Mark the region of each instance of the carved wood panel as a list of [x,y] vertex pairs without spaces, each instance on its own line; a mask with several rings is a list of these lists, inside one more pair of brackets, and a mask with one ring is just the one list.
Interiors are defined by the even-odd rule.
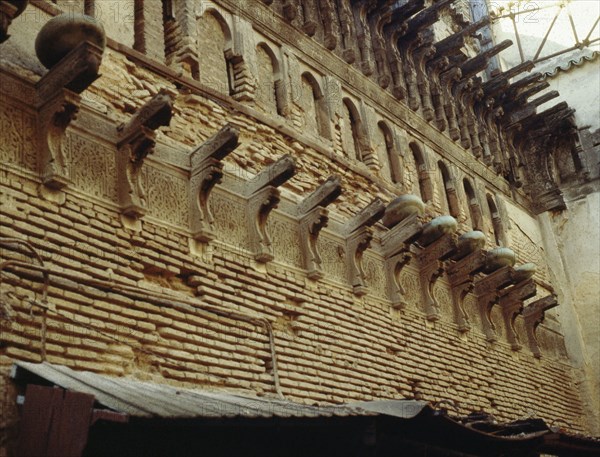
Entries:
[[188,201],[186,197],[188,193],[188,181],[182,176],[166,172],[147,163],[146,163],[143,169],[142,176],[142,184],[147,195],[148,209],[148,214],[172,224],[188,227],[189,214]]
[[68,136],[66,152],[70,159],[70,165],[71,177],[76,188],[81,191],[99,198],[106,199],[116,203],[117,199],[116,168],[115,151],[99,142],[86,138],[72,131]]
[[34,135],[35,117],[3,99],[2,103],[0,103],[0,159],[5,162],[8,162],[33,171],[37,169],[36,147],[34,141]]

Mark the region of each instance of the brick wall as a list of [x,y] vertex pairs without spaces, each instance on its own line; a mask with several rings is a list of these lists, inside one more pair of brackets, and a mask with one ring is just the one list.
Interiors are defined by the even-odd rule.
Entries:
[[[526,348],[515,353],[505,340],[498,310],[492,316],[501,335],[498,342],[490,346],[483,335],[472,295],[467,296],[466,307],[474,322],[470,333],[460,336],[453,321],[449,287],[443,277],[433,292],[442,306],[441,320],[428,323],[422,310],[416,264],[405,269],[401,281],[408,293],[408,306],[403,310],[392,309],[386,293],[385,272],[378,239],[385,229],[377,226],[375,241],[364,257],[368,294],[356,298],[347,280],[345,243],[340,231],[345,221],[377,196],[387,201],[418,186],[414,165],[405,167],[411,178],[394,186],[388,174],[374,172],[343,153],[339,135],[331,141],[304,133],[301,127],[252,105],[242,105],[194,85],[178,91],[172,80],[132,62],[116,50],[106,50],[100,78],[85,95],[80,114],[68,133],[67,149],[73,185],[65,189],[63,204],[42,198],[33,134],[36,118],[27,95],[37,77],[16,67],[4,72],[0,183],[0,235],[29,241],[51,270],[47,310],[42,306],[43,282],[40,273],[11,269],[2,273],[0,360],[3,375],[0,382],[7,417],[14,417],[14,391],[6,375],[13,359],[39,361],[44,351],[49,362],[110,374],[198,387],[244,389],[273,395],[274,377],[268,331],[261,322],[249,322],[234,314],[217,314],[213,308],[266,319],[273,328],[282,391],[287,398],[305,402],[382,398],[421,398],[433,401],[454,400],[460,413],[483,409],[504,420],[535,416],[566,421],[573,430],[586,430],[579,390],[559,332],[543,325],[538,331],[544,357],[536,359]],[[174,119],[159,133],[157,150],[144,164],[143,178],[149,210],[137,231],[123,225],[116,194],[116,127],[162,87],[175,95]],[[225,161],[225,178],[212,195],[217,239],[199,247],[190,240],[188,194],[189,152],[229,121],[240,128],[240,145]],[[283,201],[268,222],[276,258],[270,263],[258,265],[250,251],[242,190],[257,172],[287,152],[299,163],[296,176],[283,186]],[[321,281],[308,280],[303,269],[293,208],[297,202],[331,174],[340,174],[346,192],[331,207],[331,221],[319,240],[325,276]],[[434,164],[439,156],[450,162],[462,151],[448,140],[446,145],[427,124],[411,127],[411,113],[401,105],[393,107],[403,115],[391,120],[399,136],[423,140]],[[480,189],[490,188],[510,199],[504,187],[474,165]],[[441,175],[430,211],[439,214],[443,200]],[[469,173],[468,154],[463,152],[464,162],[457,162],[457,184]],[[4,246],[1,257],[25,259],[14,247]],[[518,334],[526,341],[522,320],[517,320]],[[380,115],[391,113],[367,99]],[[467,218],[460,221],[460,231],[469,230]],[[171,293],[171,301],[156,296]],[[298,101],[299,114],[306,103]]]

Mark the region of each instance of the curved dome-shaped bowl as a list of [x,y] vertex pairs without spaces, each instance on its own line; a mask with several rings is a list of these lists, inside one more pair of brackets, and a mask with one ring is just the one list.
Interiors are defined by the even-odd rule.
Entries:
[[512,266],[515,264],[516,258],[514,251],[508,248],[504,247],[498,247],[487,252],[486,259],[486,264],[485,271],[489,273],[506,266]]
[[49,69],[54,66],[71,51],[83,42],[88,41],[104,50],[106,43],[106,37],[104,29],[101,23],[92,17],[79,14],[63,14],[53,18],[44,25],[36,37],[35,46],[36,54],[41,63]]
[[455,232],[457,229],[457,222],[455,218],[451,216],[441,216],[434,219],[427,224],[425,226],[419,239],[419,243],[424,246],[427,246],[445,234]]
[[485,244],[486,238],[484,233],[476,230],[467,232],[459,236],[457,246],[457,254],[453,257],[455,260],[460,259],[470,254],[476,250],[483,248]]
[[518,283],[529,279],[537,272],[537,268],[536,264],[532,263],[525,263],[515,268],[515,282]]
[[408,195],[403,195],[393,200],[386,208],[382,221],[385,226],[389,228],[393,227],[408,217],[416,213],[418,214],[422,214],[425,208],[424,202],[418,196],[406,194]]

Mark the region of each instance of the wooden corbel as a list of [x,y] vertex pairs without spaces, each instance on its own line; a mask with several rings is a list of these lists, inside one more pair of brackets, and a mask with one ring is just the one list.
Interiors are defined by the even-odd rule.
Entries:
[[364,252],[370,245],[373,235],[373,231],[372,227],[383,215],[385,211],[385,205],[378,197],[355,216],[347,223],[345,232],[346,238],[346,257],[349,280],[355,295],[362,296],[367,293],[367,287],[365,279],[365,275],[362,264],[362,257]]
[[285,155],[259,173],[246,187],[246,195],[249,199],[246,207],[248,228],[249,232],[251,247],[254,253],[254,257],[257,262],[266,263],[274,259],[272,244],[267,228],[267,222],[269,214],[280,202],[280,192],[278,188],[295,174],[296,166],[294,159],[289,155]]
[[497,270],[485,277],[477,281],[474,286],[474,292],[477,297],[477,303],[480,313],[484,332],[488,342],[493,342],[497,341],[497,335],[495,326],[491,318],[491,314],[493,306],[498,303],[500,295],[502,289],[513,284],[515,273],[513,268],[508,265]]
[[196,241],[209,242],[215,238],[213,224],[214,220],[209,203],[210,194],[215,185],[221,182],[223,174],[223,165],[222,160],[238,146],[239,130],[228,123],[220,130],[193,151],[190,157],[191,166],[190,191],[189,197],[190,201],[190,227],[192,236]]
[[518,315],[523,311],[523,301],[536,295],[536,285],[533,279],[530,278],[517,284],[512,287],[503,290],[498,301],[498,303],[501,308],[505,324],[507,339],[511,346],[512,350],[517,351],[521,349],[521,344],[515,328],[515,321]]
[[453,85],[459,81],[462,76],[462,72],[460,67],[452,66],[448,70],[443,72],[440,76],[440,83],[444,100],[444,110],[448,124],[448,134],[453,141],[457,141],[460,137],[460,132],[457,120],[457,109],[455,100],[452,91]]
[[319,279],[323,277],[322,264],[322,260],[318,248],[318,237],[322,228],[326,226],[328,222],[328,210],[325,208],[341,195],[342,191],[341,181],[338,176],[331,176],[310,195],[303,200],[297,207],[297,213],[300,218],[299,225],[299,234],[304,261],[305,268],[310,279]]
[[524,308],[522,314],[524,320],[530,348],[535,358],[540,358],[542,356],[536,334],[537,328],[544,320],[546,311],[559,305],[555,295],[551,295],[535,301]]
[[25,9],[28,3],[28,0],[2,0],[0,3],[0,43],[2,43],[10,37],[8,34],[8,29],[13,20],[21,14]]
[[392,304],[392,308],[401,309],[406,306],[405,292],[400,280],[401,273],[404,267],[409,264],[414,257],[414,253],[411,249],[412,243],[420,236],[423,224],[423,220],[419,215],[415,213],[405,219],[398,224],[394,226],[386,233],[382,236],[381,243],[382,251],[385,261],[385,267],[387,278],[387,282],[388,296]]
[[135,114],[127,124],[122,124],[117,127],[118,134],[117,177],[118,193],[123,215],[136,219],[143,216],[147,210],[146,196],[141,181],[141,172],[145,157],[154,152],[155,142],[155,130],[162,126],[169,125],[172,115],[173,102],[169,94],[159,93],[143,105]]
[[460,260],[457,260],[447,268],[447,274],[450,285],[451,285],[455,319],[459,332],[464,333],[470,330],[471,326],[468,316],[464,308],[464,300],[468,293],[472,291],[474,286],[475,275],[481,271],[485,266],[487,257],[485,253],[482,249],[478,249]]
[[88,42],[83,42],[52,67],[36,84],[36,104],[39,112],[37,133],[40,152],[40,172],[44,186],[53,190],[60,190],[71,183],[69,165],[66,159],[64,142],[67,129],[78,113],[81,99],[80,94],[92,84],[99,76],[98,72],[102,58],[102,49]]
[[433,294],[433,289],[438,278],[442,276],[444,272],[444,262],[456,251],[457,245],[457,236],[453,233],[447,233],[442,236],[430,244],[422,248],[417,255],[420,267],[419,273],[424,309],[426,313],[427,320],[431,321],[435,321],[439,319],[439,305]]

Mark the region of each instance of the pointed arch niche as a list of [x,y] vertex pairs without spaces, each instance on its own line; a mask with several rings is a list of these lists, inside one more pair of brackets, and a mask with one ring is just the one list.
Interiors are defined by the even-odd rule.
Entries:
[[271,47],[266,42],[260,42],[256,48],[256,60],[258,71],[258,82],[255,101],[258,106],[268,113],[276,113],[280,115],[284,115],[284,103],[283,84],[280,61]]
[[201,63],[199,71],[199,81],[214,90],[222,94],[228,95],[232,94],[233,83],[231,67],[228,57],[232,54],[232,35],[228,25],[222,15],[214,9],[207,9],[197,22],[198,58]]
[[433,198],[433,191],[431,179],[428,172],[427,167],[422,149],[415,141],[410,141],[409,146],[416,166],[419,189],[421,199],[425,202],[430,202]]

